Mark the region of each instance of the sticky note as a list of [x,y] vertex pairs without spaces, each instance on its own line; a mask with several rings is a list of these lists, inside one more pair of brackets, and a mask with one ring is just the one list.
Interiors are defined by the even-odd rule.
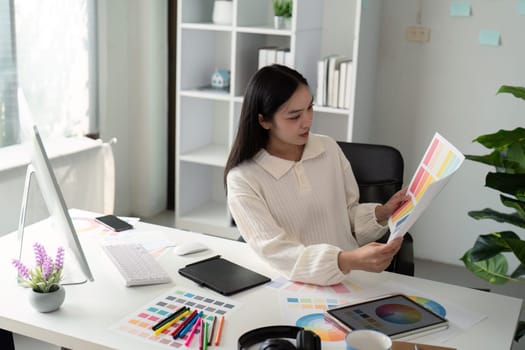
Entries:
[[452,1],[450,4],[450,16],[455,17],[466,17],[471,16],[471,5],[469,2],[459,1]]
[[525,16],[525,0],[519,0],[519,15],[524,16]]
[[500,35],[499,31],[482,29],[479,33],[479,44],[482,45],[495,46],[499,46],[500,44]]

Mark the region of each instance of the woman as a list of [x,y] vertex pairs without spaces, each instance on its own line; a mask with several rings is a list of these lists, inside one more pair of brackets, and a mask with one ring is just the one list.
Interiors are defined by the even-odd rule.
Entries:
[[387,228],[384,224],[392,213],[406,198],[406,190],[399,191],[385,204],[359,204],[359,190],[349,163],[335,141],[329,137],[310,133],[313,116],[313,98],[305,78],[295,70],[281,65],[273,65],[261,68],[250,80],[244,98],[237,135],[226,166],[225,173],[229,208],[242,236],[256,253],[291,280],[322,285],[329,285],[341,282],[351,270],[382,271],[388,266],[401,245],[401,239],[395,239],[386,245],[374,242],[385,233]]

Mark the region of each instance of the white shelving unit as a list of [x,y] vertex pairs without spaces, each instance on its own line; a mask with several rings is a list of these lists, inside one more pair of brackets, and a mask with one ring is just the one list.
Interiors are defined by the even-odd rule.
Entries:
[[[357,44],[353,38],[357,36],[353,28],[359,24],[352,20],[360,15],[361,0],[294,0],[291,28],[286,30],[273,29],[272,0],[233,0],[233,25],[216,25],[212,23],[213,0],[178,0],[176,110],[176,209],[175,227],[235,239],[239,236],[227,208],[223,177],[224,167],[236,132],[244,91],[251,76],[256,72],[258,65],[258,49],[266,46],[289,47],[295,68],[306,77],[315,93],[317,74],[317,61],[335,50],[355,58]],[[354,112],[333,108],[317,107],[312,131],[330,135],[338,140],[351,140]],[[226,69],[231,72],[230,87],[229,91],[217,91],[202,88],[210,84],[210,78],[215,69]],[[351,8],[350,13],[343,16],[343,23],[338,24],[326,19],[326,15],[332,16],[333,7]]]

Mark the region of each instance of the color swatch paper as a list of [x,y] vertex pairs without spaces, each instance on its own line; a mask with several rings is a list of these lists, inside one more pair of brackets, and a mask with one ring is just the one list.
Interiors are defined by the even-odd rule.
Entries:
[[407,189],[407,194],[410,198],[410,200],[401,205],[392,215],[389,219],[390,236],[389,241],[399,236],[403,236],[428,206],[433,199],[449,181],[451,176],[460,166],[464,159],[464,155],[438,133],[436,133],[426,151]]
[[[174,340],[170,334],[182,320],[171,326],[158,335],[154,335],[153,326],[182,306],[186,306],[193,310],[203,311],[202,319],[210,325],[213,321],[215,315],[218,319],[223,315],[228,315],[239,308],[239,304],[234,302],[228,298],[211,296],[186,288],[176,288],[170,292],[155,299],[124,318],[112,327],[113,330],[126,335],[134,337],[150,345],[162,346],[170,349],[179,348],[184,349],[183,345],[189,335],[188,333],[183,337]],[[200,330],[197,330],[195,335],[199,334]],[[145,344],[145,348],[150,347]]]
[[324,342],[343,342],[346,332],[325,319],[324,312],[331,308],[350,303],[352,300],[346,297],[315,295],[310,295],[299,293],[281,297],[281,306],[282,320],[283,324],[289,324],[304,328],[316,332],[323,342],[323,347],[329,345]]
[[500,35],[499,31],[482,29],[479,33],[479,43],[480,45],[491,46],[499,46],[500,44]]
[[471,5],[469,2],[459,1],[452,1],[450,4],[450,16],[455,17],[466,17],[471,16]]
[[525,16],[525,0],[519,0],[519,1],[518,7],[519,15],[524,16]]

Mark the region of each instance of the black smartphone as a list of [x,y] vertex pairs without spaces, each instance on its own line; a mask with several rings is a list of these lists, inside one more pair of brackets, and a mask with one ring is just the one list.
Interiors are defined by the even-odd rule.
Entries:
[[127,222],[120,219],[117,216],[113,215],[106,215],[104,216],[96,217],[95,220],[105,226],[114,231],[118,232],[126,230],[134,228],[133,227],[133,226]]

